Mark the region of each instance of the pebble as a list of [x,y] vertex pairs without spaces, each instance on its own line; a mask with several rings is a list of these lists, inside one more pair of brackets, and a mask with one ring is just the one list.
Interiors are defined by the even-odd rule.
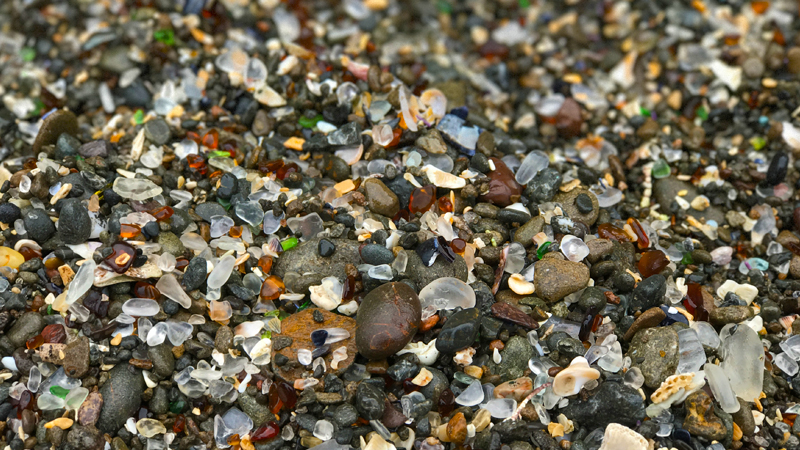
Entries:
[[480,311],[476,308],[469,308],[457,312],[451,315],[445,322],[436,341],[436,348],[441,352],[445,354],[453,354],[462,349],[472,346],[477,338],[480,330],[481,316]]
[[369,178],[363,184],[365,195],[367,199],[367,207],[373,212],[391,218],[395,216],[398,212],[400,207],[399,200],[396,194],[391,190],[381,181],[375,178]]
[[63,201],[59,215],[58,230],[58,235],[64,244],[75,245],[86,242],[90,237],[93,227],[86,207],[82,205],[78,199],[68,199]]
[[548,258],[534,263],[535,278],[534,276],[535,291],[537,295],[545,300],[549,303],[554,303],[572,293],[584,288],[590,279],[589,270],[584,264],[574,262]]
[[23,213],[22,217],[27,234],[29,238],[41,244],[45,242],[55,234],[56,230],[55,226],[45,211],[41,209],[32,209]]
[[363,247],[360,252],[362,260],[366,263],[372,265],[391,264],[394,260],[394,256],[391,250],[387,249],[385,246],[376,244],[368,244]]
[[97,424],[98,429],[106,433],[116,432],[124,425],[125,421],[137,411],[141,403],[142,395],[145,389],[145,384],[141,372],[124,363],[117,365],[109,371],[109,378],[101,388],[99,392],[103,400],[103,406]]
[[627,354],[632,360],[632,367],[639,367],[645,379],[645,384],[652,389],[657,389],[667,377],[675,373],[680,355],[678,344],[678,333],[671,327],[660,327],[658,328],[647,328],[636,333],[633,337]]
[[369,292],[364,298],[357,314],[356,320],[357,328],[355,334],[355,340],[360,354],[371,360],[380,360],[394,354],[403,348],[415,335],[420,325],[421,315],[421,307],[416,292],[404,283],[387,283]]
[[151,120],[146,123],[144,127],[145,133],[145,137],[156,146],[164,145],[168,142],[171,136],[171,132],[167,123],[162,119],[157,119],[155,120]]
[[721,441],[727,436],[728,432],[722,420],[715,415],[713,402],[710,396],[701,390],[692,394],[686,399],[685,404],[687,414],[683,424],[683,428],[695,435],[703,437],[709,440],[716,440]]

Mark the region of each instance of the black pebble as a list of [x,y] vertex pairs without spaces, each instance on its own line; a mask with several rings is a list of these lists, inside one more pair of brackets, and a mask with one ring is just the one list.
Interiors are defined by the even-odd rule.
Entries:
[[318,252],[320,256],[325,257],[329,257],[333,255],[336,249],[336,247],[334,243],[326,239],[320,239],[318,246]]
[[0,205],[0,222],[8,224],[12,224],[21,217],[21,212],[19,207],[12,203],[4,203]]
[[583,214],[587,214],[593,211],[593,205],[590,197],[587,194],[583,193],[578,195],[575,199],[575,204],[579,212]]
[[315,322],[320,323],[324,322],[324,317],[320,310],[316,309],[315,309],[313,313],[313,318]]
[[157,222],[148,222],[143,228],[144,233],[150,238],[154,238],[158,236],[160,231],[159,226]]
[[219,186],[216,193],[218,198],[226,199],[230,199],[237,190],[237,180],[235,176],[230,173],[226,173],[221,177]]

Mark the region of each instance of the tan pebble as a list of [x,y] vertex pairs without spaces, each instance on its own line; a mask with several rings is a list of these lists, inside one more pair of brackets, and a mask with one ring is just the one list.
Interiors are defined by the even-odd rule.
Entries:
[[474,378],[479,379],[482,377],[483,371],[481,367],[471,365],[464,368],[464,373]]
[[120,344],[123,336],[122,335],[121,333],[117,333],[114,337],[110,342],[110,343],[112,346],[116,346]]
[[45,424],[45,429],[50,429],[56,427],[60,428],[64,430],[69,429],[74,423],[72,419],[62,417],[49,422]]
[[548,426],[548,431],[552,438],[553,437],[560,437],[564,436],[564,426],[559,423],[555,422],[551,422]]

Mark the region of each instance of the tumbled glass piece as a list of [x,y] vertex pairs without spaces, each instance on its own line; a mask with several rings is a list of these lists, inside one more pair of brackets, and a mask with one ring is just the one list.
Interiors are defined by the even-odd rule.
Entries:
[[286,220],[287,225],[294,234],[300,234],[300,241],[306,241],[314,238],[319,233],[324,230],[323,222],[320,216],[316,212],[302,217],[293,217]]
[[434,306],[436,310],[443,309],[451,310],[457,308],[461,308],[465,309],[474,307],[476,303],[476,298],[474,290],[464,282],[459,279],[451,277],[444,277],[431,282],[420,291],[419,296],[421,307],[424,309],[429,306]]
[[175,346],[179,346],[192,336],[193,330],[193,326],[186,322],[168,322],[167,336],[174,347]]
[[663,252],[659,250],[653,250],[642,253],[641,257],[637,265],[639,272],[643,278],[647,278],[651,276],[659,273],[669,264],[669,260]]
[[227,234],[231,227],[235,225],[234,221],[230,217],[223,215],[219,215],[211,217],[211,222],[209,230],[211,238],[217,238]]
[[29,391],[33,393],[37,393],[41,383],[42,379],[42,374],[37,366],[32,366],[29,372],[29,378],[27,383],[27,387]]
[[82,387],[78,387],[73,389],[66,395],[65,400],[65,406],[69,409],[74,410],[78,410],[88,396],[89,394],[89,389]]
[[207,284],[209,288],[214,289],[220,288],[226,283],[232,272],[235,264],[235,258],[231,255],[227,255],[222,257],[207,278]]
[[519,273],[523,270],[525,263],[524,259],[527,253],[524,247],[520,244],[515,242],[509,245],[504,251],[506,251],[505,265],[504,272],[512,274]]
[[166,339],[168,334],[168,330],[169,326],[164,322],[159,322],[154,326],[150,329],[146,336],[146,341],[149,346],[156,346],[162,344]]
[[149,299],[131,298],[124,303],[122,307],[123,312],[131,316],[140,317],[147,317],[156,315],[159,311],[159,305],[156,301]]
[[488,401],[482,408],[488,410],[492,417],[498,419],[505,419],[511,416],[515,411],[517,407],[517,402],[512,398],[496,398]]
[[693,373],[698,371],[706,362],[706,355],[697,333],[693,328],[678,330],[679,346],[680,355],[676,374],[688,373]]
[[695,330],[702,345],[707,346],[713,349],[717,349],[721,342],[719,336],[713,326],[707,322],[699,321],[694,321],[691,325],[691,329]]
[[623,382],[634,389],[639,389],[643,385],[645,380],[643,375],[641,371],[638,367],[632,367],[626,371],[623,378]]
[[298,349],[297,352],[297,357],[299,362],[304,365],[307,366],[311,364],[313,360],[311,351],[306,349]]
[[793,359],[786,353],[778,353],[773,359],[773,364],[777,366],[781,371],[790,376],[794,376],[800,371],[800,367],[797,362]]
[[92,286],[94,282],[94,273],[97,266],[93,259],[88,259],[82,264],[69,284],[66,299],[66,304],[71,305],[86,293]]
[[739,411],[740,405],[732,388],[728,377],[723,368],[712,363],[707,363],[702,367],[712,393],[717,401],[725,412],[731,414]]
[[153,437],[157,435],[166,433],[166,428],[162,422],[154,419],[144,418],[139,420],[136,424],[136,428],[139,433],[144,436],[148,438]]
[[227,321],[231,317],[233,312],[230,303],[227,301],[212,301],[209,305],[209,317],[213,320],[218,322],[222,322]]
[[104,259],[104,263],[116,273],[124,273],[129,269],[133,262],[135,254],[135,249],[130,244],[123,242],[117,242],[112,245],[112,252]]
[[657,179],[665,178],[671,174],[671,169],[668,163],[664,160],[659,158],[653,164],[651,172],[652,176]]
[[37,407],[41,410],[51,410],[62,409],[65,405],[65,401],[61,398],[56,396],[49,393],[44,393],[38,397],[37,402]]
[[539,150],[531,152],[525,157],[517,171],[515,177],[516,181],[520,184],[526,184],[540,171],[548,167],[549,165],[549,157],[542,151]]
[[159,290],[161,294],[181,305],[184,308],[188,309],[191,305],[192,301],[191,299],[177,280],[173,274],[164,274],[154,286]]
[[562,253],[566,256],[568,260],[575,262],[581,262],[590,252],[588,245],[582,239],[572,235],[567,235],[562,238],[560,246]]
[[484,399],[484,392],[480,380],[475,380],[463,391],[456,397],[455,402],[460,405],[469,407],[479,405]]
[[331,439],[333,436],[334,428],[332,423],[326,420],[320,420],[316,422],[314,427],[313,434],[316,437],[324,441]]
[[143,201],[161,194],[163,192],[162,188],[151,181],[143,178],[133,178],[117,177],[114,182],[112,188],[117,194],[124,198],[136,201]]
[[742,399],[756,399],[763,389],[764,363],[764,350],[758,336],[754,330],[747,326],[737,326],[729,323],[719,334],[723,336],[735,327],[736,331],[729,335],[723,340],[720,351],[723,360],[720,366],[728,376],[733,392]]
[[264,213],[259,203],[257,202],[252,201],[248,202],[239,202],[234,207],[235,214],[242,220],[252,226],[258,226],[262,221],[264,217]]
[[392,268],[387,264],[383,264],[371,267],[368,272],[369,277],[373,279],[387,281],[392,280],[393,276]]
[[266,235],[277,233],[281,226],[281,221],[285,218],[285,214],[283,211],[279,216],[275,216],[274,212],[271,210],[264,213],[263,224],[263,230]]

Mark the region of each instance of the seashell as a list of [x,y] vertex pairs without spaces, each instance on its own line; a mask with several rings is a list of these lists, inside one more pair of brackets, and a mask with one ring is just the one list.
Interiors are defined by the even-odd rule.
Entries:
[[476,349],[472,348],[473,347],[468,347],[468,348],[458,351],[453,358],[454,362],[462,366],[466,366],[471,365],[473,361],[472,357],[476,353]]
[[664,411],[669,409],[671,405],[683,402],[688,396],[697,391],[705,385],[705,374],[702,370],[696,373],[688,373],[672,375],[665,380],[661,385],[651,396],[652,404],[648,406],[647,411],[648,416],[652,417],[656,417]]
[[[696,373],[686,373],[673,375],[667,378],[661,385],[651,396],[651,401],[656,404],[664,402],[672,398],[671,403],[681,402],[687,398],[690,394],[697,391],[705,384],[705,380],[703,376],[698,377]],[[681,396],[674,395],[681,393]]]
[[552,389],[555,394],[564,397],[578,394],[583,386],[589,381],[598,379],[601,376],[599,371],[590,367],[587,360],[583,357],[578,356],[574,358],[568,367],[557,374],[553,381]]
[[438,187],[452,189],[459,189],[466,186],[466,180],[457,176],[441,170],[431,165],[426,165],[422,168],[422,172],[426,173],[428,178],[431,182],[433,184]]
[[623,425],[615,423],[610,423],[607,427],[605,431],[602,444],[599,450],[647,450],[649,447],[648,441],[642,435]]
[[430,365],[435,362],[439,355],[439,351],[435,347],[436,339],[432,339],[427,345],[423,342],[413,342],[409,343],[402,349],[395,354],[398,355],[409,353],[415,354],[423,365]]
[[519,295],[528,295],[533,293],[535,289],[535,285],[531,282],[526,280],[525,277],[520,274],[513,274],[509,277],[508,282],[509,288],[515,293]]

